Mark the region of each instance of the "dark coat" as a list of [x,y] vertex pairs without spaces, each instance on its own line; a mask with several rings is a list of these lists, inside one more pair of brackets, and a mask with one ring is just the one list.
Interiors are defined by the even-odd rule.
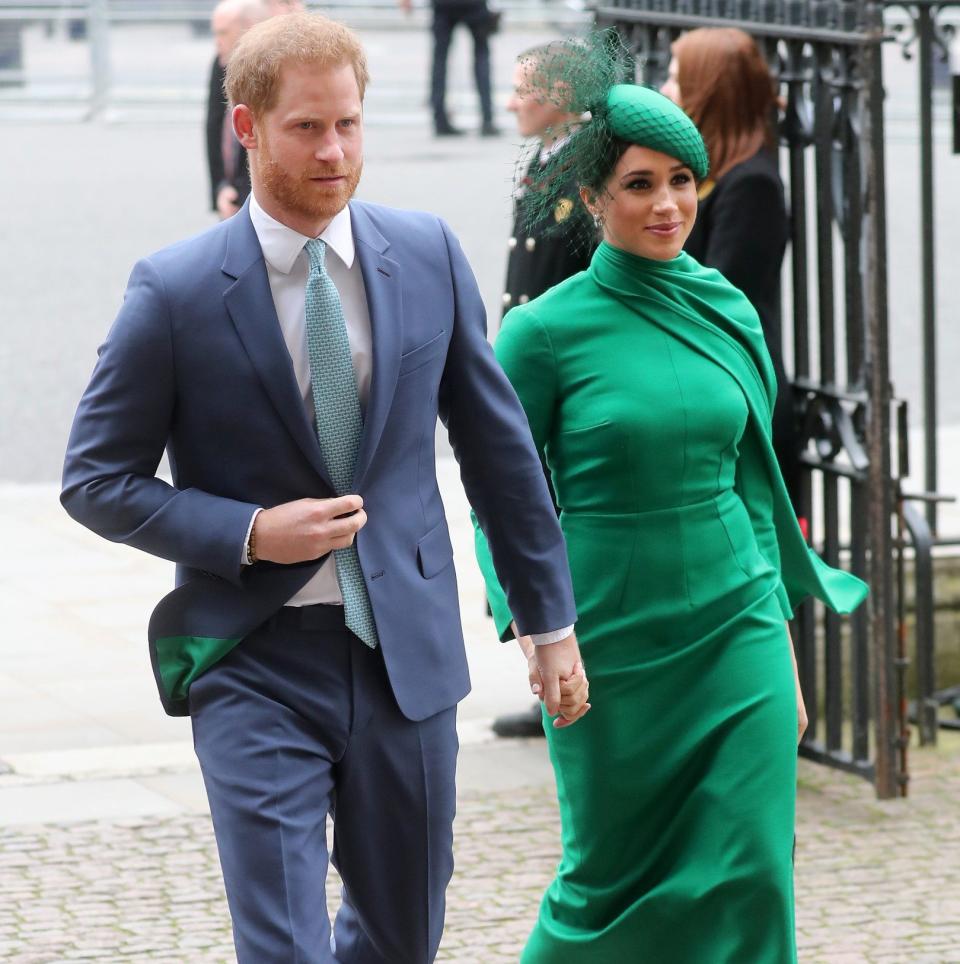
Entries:
[[228,107],[227,99],[223,88],[225,69],[220,65],[219,58],[215,56],[213,62],[210,75],[205,129],[206,135],[206,147],[210,186],[211,209],[216,210],[217,195],[220,189],[229,183],[237,190],[239,197],[238,204],[243,204],[251,190],[250,179],[246,151],[237,141],[234,145],[234,169],[236,173],[233,179],[228,182],[225,176],[221,143],[223,119]]
[[781,319],[781,269],[789,232],[789,220],[785,203],[784,187],[778,171],[776,155],[762,148],[757,154],[734,167],[714,183],[712,189],[700,199],[696,223],[684,249],[704,266],[715,268],[746,295],[759,315],[767,347],[774,365],[778,386],[777,404],[773,416],[773,441],[782,472],[792,498],[796,499],[799,469],[792,388],[784,370]]
[[[533,223],[528,223],[524,195],[515,200],[513,230],[508,242],[508,256],[505,289],[503,297],[503,313],[516,304],[524,304],[574,274],[588,267],[597,239],[589,216],[579,199],[577,185],[571,180],[555,208]],[[528,170],[540,163],[535,155]]]
[[685,245],[685,250],[704,266],[716,268],[733,284],[742,290],[759,314],[768,348],[776,363],[782,364],[781,303],[780,271],[790,230],[782,186],[775,155],[763,149],[751,158],[734,167],[715,183],[711,191],[700,201],[696,223]]

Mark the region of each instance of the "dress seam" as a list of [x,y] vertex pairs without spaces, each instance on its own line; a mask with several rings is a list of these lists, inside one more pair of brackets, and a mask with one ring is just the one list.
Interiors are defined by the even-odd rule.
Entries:
[[[687,478],[688,413],[686,400],[669,338],[663,334],[663,340],[670,363],[681,404],[681,409],[683,417],[683,425],[681,439],[681,453],[680,484],[681,500],[685,494]],[[696,607],[690,591],[690,583],[686,564],[687,554],[687,544],[682,519],[678,518],[677,527],[681,551],[681,576],[688,607],[692,610]]]

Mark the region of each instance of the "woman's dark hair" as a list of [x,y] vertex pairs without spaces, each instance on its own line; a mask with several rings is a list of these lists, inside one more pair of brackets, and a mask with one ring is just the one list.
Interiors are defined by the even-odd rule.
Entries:
[[612,137],[599,147],[597,154],[597,164],[588,177],[581,181],[582,185],[593,195],[598,195],[606,182],[627,150],[632,146],[631,142],[620,138]]

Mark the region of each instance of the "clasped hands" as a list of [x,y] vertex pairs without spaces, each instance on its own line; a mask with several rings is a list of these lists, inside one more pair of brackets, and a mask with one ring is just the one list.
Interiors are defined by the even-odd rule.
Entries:
[[528,678],[532,693],[543,702],[555,728],[561,728],[571,725],[580,719],[590,710],[589,695],[589,684],[580,655],[577,641],[574,633],[559,642],[536,646],[529,636],[520,636],[514,622],[512,627],[528,664]]

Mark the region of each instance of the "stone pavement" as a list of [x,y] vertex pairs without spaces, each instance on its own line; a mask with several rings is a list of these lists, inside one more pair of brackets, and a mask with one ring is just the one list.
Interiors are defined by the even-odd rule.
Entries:
[[[229,924],[206,805],[185,721],[164,718],[156,699],[143,641],[145,616],[170,579],[166,564],[99,540],[71,523],[57,506],[54,485],[0,486],[0,526],[7,550],[0,556],[0,603],[6,632],[0,637],[0,960],[39,964],[77,960],[230,962]],[[949,734],[936,750],[913,750],[910,799],[878,803],[866,782],[800,761],[796,897],[801,964],[928,964],[960,961],[960,735]],[[558,857],[557,819],[551,774],[541,741],[496,741],[488,728],[493,715],[527,705],[522,668],[514,648],[497,646],[481,609],[479,581],[471,557],[471,533],[453,459],[442,454],[438,466],[455,549],[474,691],[461,706],[459,729],[462,743],[456,835],[457,858],[441,960],[470,964],[516,961]],[[328,891],[331,910],[337,905],[337,885],[331,874]]]
[[[209,820],[204,813],[179,816],[0,828],[0,959],[35,964],[80,960],[114,961],[223,962],[233,961],[227,912]],[[913,798],[878,804],[862,781],[801,762],[796,883],[800,964],[937,964],[960,961],[960,828],[955,814],[960,784],[960,741],[953,739],[949,750],[922,754]],[[542,785],[490,792],[474,789],[461,792],[456,827],[457,868],[450,889],[447,928],[438,960],[472,964],[515,963],[557,858],[557,823],[552,791],[545,779]],[[337,906],[337,881],[332,873],[326,889],[331,910]],[[523,751],[535,755],[542,748],[527,744]]]

